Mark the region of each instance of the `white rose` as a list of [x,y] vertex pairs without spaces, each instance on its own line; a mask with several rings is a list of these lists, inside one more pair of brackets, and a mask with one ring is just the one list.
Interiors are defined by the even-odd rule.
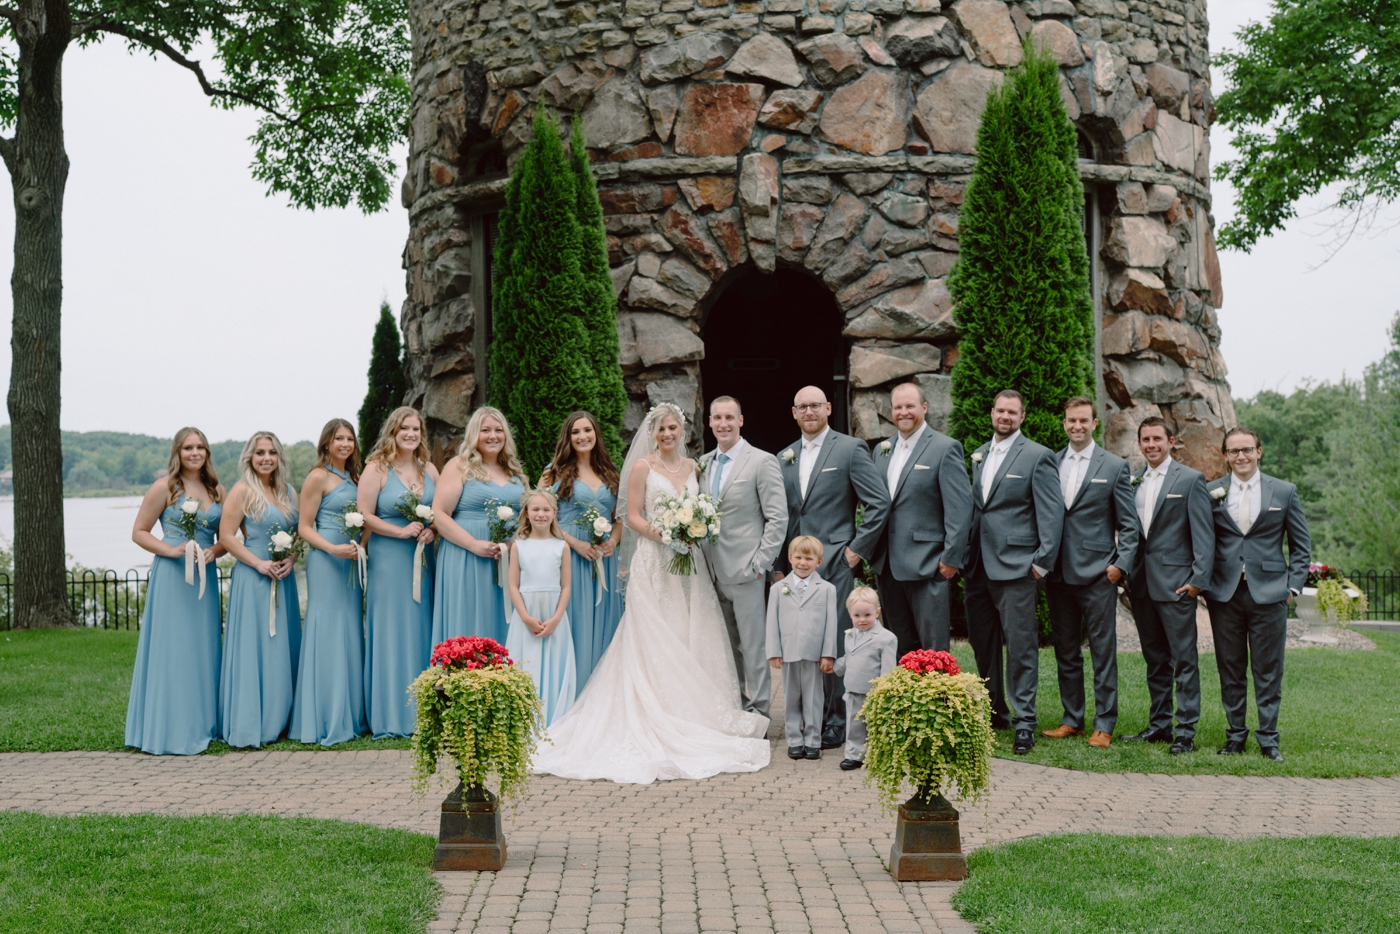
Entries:
[[420,504],[415,509],[415,514],[426,522],[431,522],[433,517],[433,511],[430,505]]
[[661,533],[661,542],[668,544],[672,541],[672,536],[670,530],[663,530]]
[[885,455],[889,454],[892,449],[892,445],[889,440],[882,441],[877,447],[877,450],[880,454]]
[[272,534],[270,539],[273,546],[276,551],[284,551],[290,548],[293,543],[293,539],[292,535],[284,531],[279,531]]
[[780,456],[784,461],[786,463],[792,463],[795,458],[794,452],[790,449],[789,449],[782,452]]
[[709,516],[713,516],[716,511],[715,507],[712,502],[707,501],[701,504],[701,509],[704,515]]
[[1216,500],[1221,500],[1227,495],[1227,491],[1225,487],[1222,487],[1211,490],[1211,496]]
[[679,525],[687,525],[694,519],[694,511],[692,507],[686,506],[675,515]]
[[593,522],[593,529],[596,534],[602,536],[608,535],[612,529],[611,523],[605,518],[599,517]]
[[502,521],[507,521],[513,518],[515,514],[512,508],[509,506],[501,505],[496,511],[497,518]]
[[345,524],[347,528],[359,528],[363,526],[364,518],[362,514],[358,512],[345,513]]
[[701,519],[697,519],[688,524],[687,531],[692,539],[703,539],[708,533],[708,529],[705,523]]
[[192,515],[196,514],[199,508],[199,502],[194,499],[190,498],[184,500],[181,505],[182,512],[187,515]]
[[974,464],[978,464],[982,463],[984,454],[981,452],[975,452],[970,456]]

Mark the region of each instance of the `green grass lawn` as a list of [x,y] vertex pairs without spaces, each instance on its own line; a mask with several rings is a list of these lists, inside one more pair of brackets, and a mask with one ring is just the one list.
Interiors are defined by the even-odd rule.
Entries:
[[1051,934],[1092,931],[1125,934],[1274,934],[1278,932],[1344,932],[1348,934],[1389,934],[1400,929],[1400,839],[1323,838],[1224,840],[1201,837],[1062,835],[1003,844],[974,851],[969,856],[970,877],[953,896],[953,906],[983,934]]
[[[1400,635],[1367,631],[1378,647],[1371,652],[1322,649],[1287,649],[1279,729],[1285,762],[1280,765],[1261,757],[1252,737],[1245,755],[1222,757],[1215,752],[1224,742],[1225,724],[1214,654],[1200,655],[1202,710],[1194,753],[1170,757],[1166,745],[1115,741],[1108,750],[1090,749],[1082,736],[1057,741],[1038,736],[1036,747],[1020,760],[1088,771],[1346,777],[1400,774]],[[1119,654],[1119,714],[1116,736],[1133,734],[1146,727],[1149,706],[1143,658],[1138,652]],[[1062,717],[1053,651],[1042,649],[1037,703],[1041,730],[1059,726]],[[1013,731],[997,731],[998,755],[1012,758]],[[1093,718],[1092,668],[1085,652],[1085,674],[1089,725]],[[953,648],[965,670],[977,671],[970,648],[964,643]],[[1256,724],[1251,686],[1248,724]]]
[[[125,719],[138,635],[136,631],[78,630],[12,631],[0,632],[0,751],[124,750]],[[364,736],[330,748],[284,740],[261,748],[278,750],[352,750],[408,748],[408,739],[374,740]],[[230,747],[216,740],[208,751],[213,754],[230,753]]]
[[434,839],[424,835],[344,822],[261,817],[53,816],[0,812],[0,931],[4,934],[87,934],[91,932],[272,932],[290,934],[301,932],[423,932],[433,917],[439,891],[430,869]]

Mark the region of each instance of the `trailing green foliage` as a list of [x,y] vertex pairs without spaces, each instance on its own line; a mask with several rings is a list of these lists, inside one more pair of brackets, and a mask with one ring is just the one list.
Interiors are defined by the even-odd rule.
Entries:
[[989,413],[997,391],[1014,388],[1025,396],[1027,414],[1022,430],[1029,438],[1055,449],[1062,441],[1062,404],[1070,395],[1094,393],[1093,322],[1083,224],[1084,192],[1078,173],[1076,135],[1061,103],[1058,65],[1045,54],[1027,45],[1027,58],[988,99],[977,137],[977,158],[959,216],[959,258],[948,278],[956,322],[962,335],[952,377],[951,432],[970,453],[990,435]]
[[860,714],[867,724],[866,783],[875,785],[882,807],[892,811],[899,802],[906,780],[919,790],[950,792],[956,782],[958,799],[976,800],[984,795],[990,783],[990,762],[995,744],[991,723],[991,702],[983,681],[974,674],[919,674],[898,665],[873,684]]
[[1316,588],[1316,605],[1318,610],[1324,617],[1334,615],[1337,622],[1344,625],[1365,618],[1368,602],[1364,593],[1347,577],[1318,581]]
[[407,387],[403,363],[399,329],[388,303],[383,302],[374,332],[368,375],[368,390],[358,414],[359,440],[361,451],[368,452],[372,449],[390,412],[402,404]]

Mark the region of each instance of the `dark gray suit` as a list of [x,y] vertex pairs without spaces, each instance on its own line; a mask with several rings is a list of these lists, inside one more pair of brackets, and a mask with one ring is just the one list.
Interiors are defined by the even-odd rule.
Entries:
[[[802,494],[800,482],[801,437],[778,454],[787,496],[789,515],[788,531],[777,563],[781,572],[791,572],[787,559],[788,543],[798,535],[812,535],[824,544],[824,558],[818,573],[837,588],[841,630],[852,626],[844,602],[853,588],[853,575],[844,555],[847,547],[866,558],[873,556],[889,513],[889,497],[884,479],[874,467],[866,443],[829,429],[810,474],[806,497]],[[824,740],[838,741],[844,737],[845,721],[842,680],[834,675],[825,675],[826,714],[824,720]],[[866,509],[859,531],[855,526],[855,511],[862,502]],[[844,640],[838,640],[837,653],[844,652]]]
[[[1055,566],[1061,538],[1064,510],[1055,455],[1048,449],[1018,434],[995,471],[989,496],[983,499],[983,465],[991,447],[990,441],[977,449],[972,480],[974,510],[969,552],[966,591],[969,637],[981,676],[987,679],[995,714],[1012,717],[1015,729],[1034,729],[1037,722],[1036,699],[1038,676],[1038,626],[1036,616],[1037,581],[1032,574],[1032,564],[1048,571]],[[1012,709],[1008,711],[1004,683],[1010,683]],[[1006,670],[1003,676],[1001,648],[1006,645]]]
[[[1300,592],[1306,581],[1310,558],[1310,537],[1295,485],[1260,473],[1259,514],[1245,534],[1228,506],[1228,485],[1236,481],[1232,475],[1209,484],[1209,490],[1223,489],[1226,493],[1214,503],[1215,556],[1210,586],[1206,592],[1227,723],[1227,740],[1242,742],[1248,739],[1246,666],[1252,667],[1259,726],[1254,733],[1261,748],[1279,745],[1277,723],[1281,694],[1287,622],[1287,601],[1291,591]],[[1289,561],[1283,562],[1286,535]]]
[[[1085,728],[1085,701],[1081,633],[1087,635],[1094,672],[1095,715],[1092,729],[1112,735],[1117,721],[1116,612],[1117,588],[1105,574],[1110,564],[1129,576],[1135,563],[1140,535],[1128,462],[1094,444],[1073,499],[1066,508],[1059,558],[1046,586],[1055,641],[1058,680],[1065,724],[1080,730]],[[1061,466],[1070,451],[1066,447],[1055,455]]]
[[1151,706],[1148,728],[1171,732],[1173,684],[1175,688],[1177,740],[1193,740],[1200,710],[1200,690],[1197,646],[1196,599],[1187,593],[1176,594],[1177,589],[1188,584],[1204,590],[1209,586],[1214,550],[1212,506],[1203,474],[1172,459],[1159,486],[1150,524],[1144,530],[1137,566],[1131,578],[1130,595],[1145,662]]
[[[897,478],[884,534],[870,563],[879,577],[884,626],[897,637],[899,655],[919,648],[948,651],[950,646],[949,621],[949,581],[938,572],[940,562],[960,570],[965,564],[973,509],[972,496],[961,443],[929,427],[924,427]],[[878,450],[874,459],[877,470],[888,473],[888,459],[895,454]],[[897,435],[889,441],[891,448],[902,440]]]

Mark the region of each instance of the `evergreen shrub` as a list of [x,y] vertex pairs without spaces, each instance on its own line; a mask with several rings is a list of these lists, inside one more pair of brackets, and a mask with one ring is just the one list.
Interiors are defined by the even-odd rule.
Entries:
[[358,414],[358,427],[361,450],[367,452],[371,450],[389,413],[402,404],[407,388],[402,358],[402,350],[398,326],[387,302],[383,302],[373,336],[371,359],[368,372],[368,390]]

